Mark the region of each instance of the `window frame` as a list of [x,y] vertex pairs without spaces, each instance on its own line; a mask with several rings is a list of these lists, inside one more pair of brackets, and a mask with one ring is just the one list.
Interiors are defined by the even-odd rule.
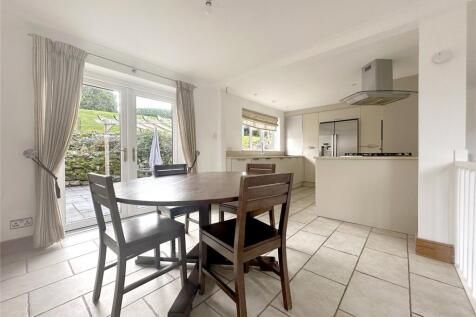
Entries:
[[[268,131],[273,134],[273,138],[274,140],[272,149],[264,149],[264,151],[278,151],[278,149],[276,149],[276,135],[279,131],[279,125],[277,130],[273,130],[261,129],[250,126],[242,123],[241,134],[241,150],[250,151],[261,151],[261,145],[263,141],[264,137],[264,131]],[[253,149],[252,136],[253,130],[255,130],[259,131],[260,139],[260,148],[258,149]],[[245,137],[244,132],[245,128],[249,128],[249,134],[248,136],[249,140],[249,144],[248,148],[244,148],[243,145],[243,138]]]

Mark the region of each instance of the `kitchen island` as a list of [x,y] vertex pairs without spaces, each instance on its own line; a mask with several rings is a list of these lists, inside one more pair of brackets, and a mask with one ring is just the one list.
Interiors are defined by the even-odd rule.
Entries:
[[316,157],[316,203],[319,215],[330,218],[412,234],[416,234],[418,217],[417,211],[418,185],[418,157],[366,157],[352,156],[350,157]]

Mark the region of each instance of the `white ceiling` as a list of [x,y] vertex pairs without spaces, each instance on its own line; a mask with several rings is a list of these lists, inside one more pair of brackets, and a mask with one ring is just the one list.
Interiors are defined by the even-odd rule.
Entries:
[[[12,8],[37,23],[76,37],[135,57],[193,78],[208,80],[228,85],[240,94],[253,96],[254,91],[260,93],[255,100],[283,109],[292,109],[297,107],[319,105],[325,102],[335,101],[352,90],[348,85],[358,80],[358,69],[364,63],[374,58],[390,57],[396,59],[396,74],[415,71],[415,68],[416,34],[401,35],[393,40],[383,40],[379,43],[372,43],[360,49],[345,50],[336,54],[318,54],[312,50],[318,45],[332,41],[356,30],[368,28],[371,23],[386,23],[397,18],[401,12],[412,12],[419,0],[293,0],[215,0],[214,12],[210,15],[204,14],[204,0],[100,0],[43,0],[39,1],[16,0],[8,2]],[[271,65],[275,60],[280,67],[268,67],[257,72],[264,65]]]
[[400,78],[418,73],[418,33],[416,29],[398,35],[385,38],[365,45],[357,44],[327,54],[319,55],[280,67],[254,72],[235,80],[229,80],[224,83],[237,95],[287,111],[305,108],[334,104],[344,97],[361,90],[361,67],[376,58],[393,59],[394,78]]

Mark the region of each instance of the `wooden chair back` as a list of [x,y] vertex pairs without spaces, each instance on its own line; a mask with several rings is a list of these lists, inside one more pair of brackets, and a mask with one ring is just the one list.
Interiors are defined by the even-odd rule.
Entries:
[[240,182],[239,204],[237,212],[237,219],[235,231],[234,249],[236,253],[241,253],[244,248],[246,221],[249,213],[261,209],[269,210],[276,205],[281,205],[281,211],[278,232],[285,240],[290,203],[293,173],[286,173],[284,174],[272,174],[262,175],[242,176]]
[[155,165],[154,168],[154,176],[157,177],[175,175],[187,174],[188,169],[186,164],[171,164],[169,165]]
[[121,219],[113,185],[112,177],[93,173],[88,174],[89,185],[96,217],[101,234],[106,231],[106,227],[102,208],[103,206],[109,209],[116,240],[120,246],[125,244],[125,240],[122,227]]
[[276,164],[258,164],[250,163],[248,164],[247,165],[247,174],[252,175],[270,174],[274,174],[276,169]]

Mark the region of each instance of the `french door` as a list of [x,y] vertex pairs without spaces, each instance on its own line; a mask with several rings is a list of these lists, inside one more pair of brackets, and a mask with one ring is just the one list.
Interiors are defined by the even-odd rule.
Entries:
[[[172,164],[178,160],[177,146],[176,127],[175,98],[143,91],[131,89],[129,95],[129,114],[127,123],[130,128],[128,136],[132,154],[132,160],[128,163],[129,173],[129,179],[148,177],[153,175],[153,165]],[[128,216],[131,216],[147,212],[155,211],[155,207],[145,206],[128,206]]]
[[[97,224],[87,181],[87,174],[93,172],[112,176],[114,182],[127,181],[137,178],[152,176],[153,164],[170,164],[177,161],[176,127],[175,98],[169,93],[153,89],[114,83],[106,80],[85,79],[82,91],[78,120],[65,159],[64,206],[65,230],[72,230]],[[155,210],[150,207],[142,207],[119,205],[122,217],[127,217]],[[103,210],[106,220],[110,220],[108,210]]]

